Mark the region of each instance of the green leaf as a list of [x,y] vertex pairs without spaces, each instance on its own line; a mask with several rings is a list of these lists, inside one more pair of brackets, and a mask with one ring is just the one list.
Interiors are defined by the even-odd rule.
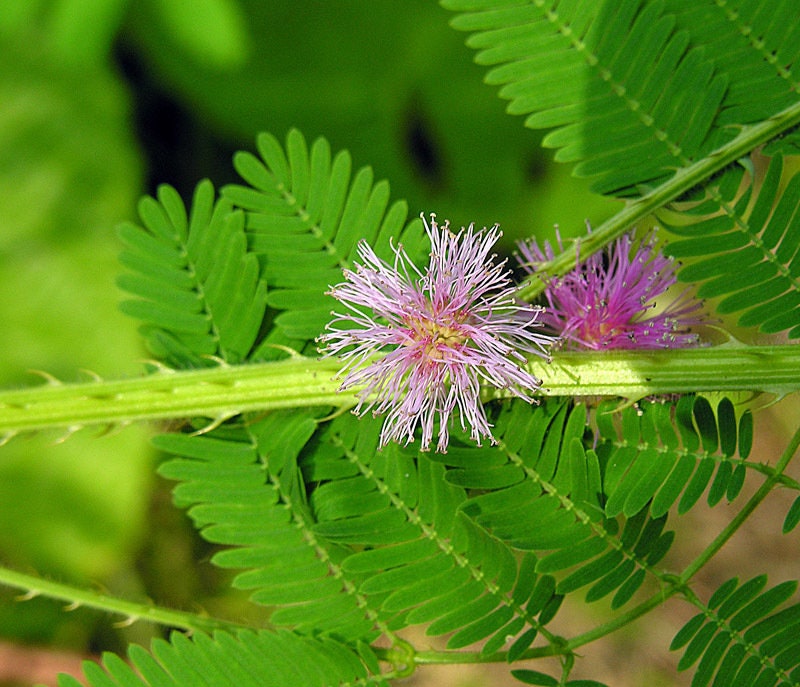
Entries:
[[541,559],[536,567],[538,571],[544,573],[553,572],[571,567],[579,563],[595,556],[605,550],[606,544],[602,539],[596,538],[588,538],[583,541],[575,543],[573,546],[564,548],[550,554]]
[[796,651],[797,637],[797,624],[800,620],[800,605],[796,604],[773,613],[797,591],[796,581],[784,582],[764,591],[766,576],[761,575],[740,585],[735,577],[720,586],[705,605],[698,603],[702,611],[690,620],[675,636],[670,648],[674,650],[687,646],[677,666],[681,671],[699,661],[692,683],[701,687],[714,680],[713,684],[754,684],[773,685],[784,684],[785,677],[800,664],[800,654]]
[[689,668],[698,660],[711,642],[715,632],[716,628],[711,622],[703,626],[692,638],[678,664],[678,670],[681,671]]
[[618,608],[627,603],[644,583],[646,575],[646,571],[641,568],[634,571],[617,590],[612,600],[611,605],[612,609]]
[[516,669],[511,671],[512,676],[524,684],[537,685],[544,687],[557,687],[558,683],[558,680],[541,672],[528,669]]
[[784,534],[791,532],[800,522],[800,495],[793,502],[786,515],[783,523],[782,530]]
[[624,561],[624,554],[620,551],[616,550],[612,550],[601,556],[595,559],[590,563],[585,565],[562,580],[557,587],[560,594],[566,594],[576,590],[601,578],[606,575],[609,569],[613,570]]
[[685,646],[704,624],[705,618],[703,614],[696,615],[682,627],[673,639],[670,645],[670,650],[676,650]]
[[[709,503],[714,506],[724,495],[734,499],[741,489],[745,469],[741,457],[736,457],[737,439],[737,423],[732,403],[724,397],[715,412],[704,397],[681,397],[676,407],[660,402],[640,402],[637,408],[625,408],[613,414],[598,410],[598,428],[604,440],[597,449],[605,466],[604,485],[606,495],[605,514],[610,517],[621,514],[630,517],[649,506],[653,517],[664,515],[677,501],[679,513],[686,512],[697,502],[717,471],[709,493]],[[748,432],[751,415],[745,411],[738,432]],[[672,418],[672,412],[681,436],[681,442],[677,443]]]
[[374,183],[372,169],[362,168],[351,178],[352,161],[346,150],[332,156],[329,144],[320,137],[309,147],[297,129],[287,134],[285,149],[272,135],[262,134],[256,140],[260,158],[248,153],[238,153],[234,158],[235,167],[248,186],[231,184],[223,189],[223,197],[244,211],[249,250],[258,257],[270,289],[269,302],[279,313],[258,357],[275,356],[269,344],[278,343],[302,349],[322,332],[336,303],[326,292],[329,286],[342,280],[342,269],[350,267],[357,258],[357,247],[360,240],[369,243],[381,258],[391,261],[393,253],[390,236],[418,260],[426,255],[427,239],[418,220],[406,224],[407,209],[404,202],[389,204],[389,187],[385,181]]
[[[725,313],[742,312],[738,322],[743,326],[757,326],[763,332],[775,333],[800,328],[800,254],[796,250],[800,237],[800,175],[794,174],[786,184],[783,179],[783,160],[778,156],[771,161],[766,173],[747,179],[751,190],[757,188],[758,192],[752,201],[749,192],[734,203],[739,189],[727,189],[728,195],[718,197],[721,205],[709,208],[709,213],[691,218],[682,214],[681,225],[667,221],[668,229],[691,237],[668,243],[666,253],[686,259],[687,265],[679,274],[681,280],[701,283],[697,293],[707,297],[724,297],[719,304],[719,311]],[[727,210],[723,216],[718,213],[721,206]]]
[[256,256],[249,253],[244,228],[244,216],[225,201],[214,201],[214,189],[209,182],[202,182],[195,190],[190,218],[174,188],[160,186],[157,199],[145,198],[140,202],[140,214],[144,227],[126,224],[119,229],[119,236],[126,246],[119,260],[131,271],[119,278],[119,286],[138,298],[125,301],[120,306],[123,311],[144,323],[142,330],[152,351],[172,367],[197,367],[211,364],[210,355],[232,363],[242,362],[248,358],[259,335],[266,309],[266,288]]
[[[239,687],[277,687],[292,684],[314,687],[332,687],[367,679],[368,671],[361,658],[353,649],[332,639],[318,639],[282,631],[276,633],[242,631],[234,635],[219,632],[212,637],[197,633],[190,639],[180,634],[173,634],[169,642],[155,639],[150,653],[135,645],[129,648],[129,663],[110,653],[103,654],[102,666],[92,662],[84,663],[85,684],[91,687],[178,687],[235,685]],[[73,687],[82,683],[68,676],[59,676],[59,687]]]
[[[203,435],[171,434],[157,437],[154,444],[178,457],[163,463],[159,470],[163,476],[180,482],[175,489],[175,500],[180,505],[190,507],[189,513],[206,540],[227,546],[211,559],[216,566],[241,570],[234,580],[234,587],[251,590],[253,602],[277,607],[270,620],[275,625],[306,631],[328,629],[347,639],[372,639],[376,633],[375,620],[363,607],[363,600],[357,590],[362,577],[344,571],[334,560],[342,559],[337,546],[316,536],[307,497],[299,482],[298,456],[311,439],[316,429],[315,417],[307,412],[286,411],[273,413],[251,424],[247,430],[222,428]],[[349,583],[344,590],[341,581],[346,579]]]
[[748,410],[743,415],[740,422],[739,431],[739,451],[740,455],[743,460],[748,457],[752,447],[753,437],[753,414]]
[[664,3],[613,2],[561,5],[556,10],[545,5],[519,5],[512,0],[502,1],[444,0],[445,8],[464,12],[453,20],[454,27],[472,32],[468,44],[478,50],[476,61],[492,67],[487,76],[488,83],[501,85],[500,96],[510,100],[508,111],[527,115],[527,127],[555,129],[543,140],[546,146],[558,148],[556,160],[576,163],[575,174],[596,177],[594,188],[602,193],[630,194],[637,185],[658,183],[671,175],[670,169],[702,156],[717,142],[732,135],[713,126],[726,94],[727,77],[716,69],[707,51],[692,43],[686,31],[675,31],[675,17],[665,11]]

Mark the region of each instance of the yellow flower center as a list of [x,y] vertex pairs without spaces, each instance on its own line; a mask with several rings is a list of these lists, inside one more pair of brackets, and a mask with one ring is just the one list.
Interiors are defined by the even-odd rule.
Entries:
[[446,349],[456,347],[464,343],[467,339],[457,326],[462,322],[454,320],[452,324],[443,324],[427,318],[415,318],[408,321],[412,333],[413,343],[409,341],[409,345],[424,343],[423,354],[430,360],[441,360],[444,356],[442,352]]

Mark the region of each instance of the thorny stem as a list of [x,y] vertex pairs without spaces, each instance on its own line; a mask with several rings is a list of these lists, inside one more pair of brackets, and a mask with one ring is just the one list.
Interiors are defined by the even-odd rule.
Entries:
[[22,590],[19,601],[25,601],[41,596],[63,601],[67,604],[66,609],[70,611],[84,606],[122,617],[119,626],[124,626],[137,621],[146,621],[191,632],[200,631],[208,633],[218,630],[235,631],[249,626],[213,618],[199,613],[185,612],[144,603],[128,601],[100,592],[42,578],[0,566],[0,585]]
[[[339,360],[296,357],[282,361],[181,371],[166,371],[138,378],[69,384],[52,381],[29,389],[0,391],[0,438],[8,439],[22,432],[58,429],[67,433],[88,426],[118,426],[137,421],[208,418],[210,425],[244,412],[319,406],[352,407],[356,402],[355,389],[347,393],[337,393]],[[711,391],[747,391],[771,393],[779,396],[800,390],[800,344],[777,346],[722,346],[692,349],[648,351],[559,352],[549,365],[534,359],[530,370],[544,380],[542,393],[554,396],[618,396],[634,399],[649,395]],[[502,392],[490,392],[485,399],[502,397]]]

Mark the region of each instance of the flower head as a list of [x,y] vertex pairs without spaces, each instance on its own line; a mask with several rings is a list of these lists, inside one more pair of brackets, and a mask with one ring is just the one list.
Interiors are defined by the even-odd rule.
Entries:
[[[632,236],[628,234],[619,238],[604,251],[594,254],[581,264],[578,253],[578,264],[573,271],[559,278],[546,278],[545,295],[549,306],[542,317],[543,323],[560,335],[563,345],[573,348],[606,349],[650,349],[693,346],[699,343],[699,335],[689,332],[690,327],[704,324],[704,318],[696,313],[703,305],[684,291],[667,305],[650,314],[658,305],[655,300],[676,283],[674,262],[656,250],[654,234],[634,247]],[[527,271],[535,273],[541,264],[554,259],[554,251],[549,243],[545,242],[543,251],[534,240],[519,243],[520,262]],[[560,236],[557,247],[563,250]]]
[[421,426],[421,449],[428,450],[438,418],[438,451],[445,452],[449,441],[449,424],[453,413],[459,417],[462,429],[469,425],[472,439],[480,443],[482,436],[494,440],[480,397],[481,384],[490,384],[529,402],[542,382],[525,369],[527,352],[547,358],[546,349],[553,339],[539,332],[541,308],[516,302],[509,272],[491,251],[501,234],[498,226],[476,231],[473,225],[452,234],[447,221],[440,226],[432,213],[429,222],[422,219],[431,242],[430,265],[421,273],[400,246],[394,247],[393,265],[381,260],[366,242],[359,242],[356,269],[344,271],[345,280],[328,291],[348,309],[346,313],[335,313],[326,333],[319,338],[324,354],[341,356],[346,362],[339,374],[344,375],[340,391],[359,386],[357,413],[372,410],[374,415],[386,414],[380,440],[381,447],[392,441],[412,442],[417,426]]

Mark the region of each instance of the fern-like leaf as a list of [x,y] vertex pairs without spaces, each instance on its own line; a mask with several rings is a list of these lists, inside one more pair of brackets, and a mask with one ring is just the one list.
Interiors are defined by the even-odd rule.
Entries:
[[691,44],[702,47],[715,64],[717,71],[726,77],[728,84],[723,106],[716,121],[718,127],[747,124],[762,121],[796,102],[798,77],[796,71],[800,33],[796,20],[797,8],[792,1],[752,0],[730,4],[724,4],[708,0],[666,0],[666,10],[676,19],[676,28],[689,33]]
[[600,192],[630,195],[638,185],[655,185],[672,175],[672,170],[704,155],[720,142],[711,129],[726,93],[727,79],[717,73],[707,52],[692,45],[686,32],[675,30],[675,18],[665,12],[664,2],[518,2],[514,0],[443,0],[446,8],[464,12],[453,20],[454,27],[472,32],[468,45],[479,50],[476,62],[494,67],[487,74],[488,83],[501,85],[500,96],[511,100],[508,111],[515,114],[528,114],[527,127],[555,129],[544,138],[544,145],[559,149],[555,159],[575,163],[577,175],[597,177],[593,187]]
[[309,413],[278,412],[245,429],[222,428],[208,435],[169,434],[155,437],[156,446],[179,457],[163,464],[159,470],[165,477],[182,481],[175,489],[176,504],[190,507],[189,513],[204,537],[210,541],[230,547],[216,555],[213,560],[218,566],[243,570],[234,580],[235,587],[252,591],[253,602],[278,608],[271,618],[273,624],[307,632],[330,631],[346,639],[373,639],[378,632],[372,613],[356,590],[356,580],[349,579],[338,564],[345,551],[316,537],[296,458],[316,429],[316,421]]
[[325,294],[328,287],[342,280],[342,269],[351,266],[359,240],[366,240],[381,258],[391,259],[391,242],[402,243],[411,256],[425,255],[427,240],[418,219],[406,225],[407,208],[404,202],[389,203],[389,187],[386,181],[374,183],[371,168],[362,168],[351,178],[352,161],[345,150],[332,157],[329,144],[323,139],[316,139],[310,150],[299,131],[291,130],[287,137],[285,150],[273,136],[264,133],[256,139],[260,158],[248,153],[238,153],[234,159],[236,169],[249,186],[233,185],[223,188],[223,195],[246,212],[246,226],[250,250],[260,259],[270,290],[267,303],[277,312],[269,342],[300,348],[320,334],[329,320],[335,301]]
[[335,302],[324,292],[342,279],[342,268],[351,267],[359,240],[368,240],[380,257],[391,260],[392,242],[401,243],[414,258],[426,255],[428,243],[418,219],[406,225],[406,203],[389,204],[389,187],[385,181],[374,183],[371,169],[362,167],[351,179],[351,156],[344,150],[332,158],[328,142],[318,138],[309,151],[303,135],[293,129],[288,136],[285,151],[273,136],[262,134],[256,143],[262,159],[244,151],[235,156],[234,165],[250,186],[232,185],[223,189],[223,198],[215,203],[212,185],[203,181],[195,192],[190,217],[175,190],[163,185],[156,198],[144,198],[139,209],[144,228],[128,223],[118,231],[126,247],[120,259],[130,271],[119,279],[120,287],[137,297],[123,302],[121,308],[144,322],[143,332],[153,353],[173,367],[193,367],[211,364],[211,357],[234,363],[277,356],[276,347],[287,346],[302,350],[324,330]]
[[[283,631],[275,633],[242,631],[236,635],[218,633],[211,637],[198,633],[190,639],[179,633],[173,634],[170,641],[154,640],[150,653],[136,644],[129,647],[129,663],[110,653],[103,655],[102,666],[88,661],[83,664],[88,687],[223,687],[284,687],[291,684],[300,687],[342,687],[346,685],[384,684],[379,676],[370,677],[366,666],[352,649],[331,639],[314,639]],[[80,687],[81,683],[73,677],[60,676],[59,687]]]
[[[764,121],[797,101],[797,78],[792,70],[797,57],[796,5],[790,0],[721,3],[710,0],[681,0],[613,2],[483,0],[442,0],[443,6],[461,13],[452,21],[455,27],[472,33],[467,44],[478,50],[476,62],[490,66],[486,81],[501,86],[500,96],[510,100],[509,113],[527,114],[526,125],[532,128],[556,129],[544,138],[544,144],[558,149],[556,160],[576,163],[575,174],[596,177],[594,189],[607,194],[636,195],[640,186],[654,186],[670,177],[674,169],[688,166],[735,137],[737,126]],[[783,146],[796,147],[795,135]]]
[[[684,513],[694,506],[711,483],[707,498],[709,505],[714,505],[724,497],[729,501],[734,499],[743,485],[746,469],[744,462],[750,447],[738,441],[737,422],[732,403],[727,399],[721,400],[715,414],[706,398],[687,396],[681,398],[676,406],[658,402],[644,402],[614,414],[602,407],[597,413],[597,423],[603,440],[598,447],[598,453],[604,465],[605,515],[612,518],[622,513],[629,518],[648,506],[653,517],[661,517],[678,501],[678,513]],[[751,421],[748,410],[741,425],[745,433]],[[740,456],[736,455],[737,442],[740,444]]]
[[[719,299],[717,309],[720,314],[742,312],[738,321],[741,326],[756,326],[765,333],[787,332],[790,338],[800,337],[800,199],[800,174],[795,174],[784,186],[782,158],[776,156],[761,179],[752,177],[744,193],[739,191],[737,181],[742,174],[730,172],[713,194],[693,207],[685,208],[681,216],[666,212],[663,217],[669,230],[682,238],[667,244],[665,252],[686,262],[679,275],[683,281],[699,282],[698,296]],[[755,194],[756,182],[760,186]]]
[[483,640],[486,653],[496,651],[508,644],[511,658],[525,652],[561,604],[552,576],[536,574],[536,558],[530,554],[518,561],[508,546],[459,511],[466,498],[465,490],[444,480],[445,467],[396,445],[377,452],[380,421],[341,416],[317,434],[312,416],[280,412],[248,427],[249,441],[230,428],[221,428],[208,436],[165,435],[156,439],[157,446],[181,457],[165,463],[160,472],[182,482],[175,489],[176,502],[187,507],[206,539],[229,547],[213,557],[216,565],[242,569],[233,585],[252,590],[253,601],[273,607],[271,623],[303,632],[330,632],[347,639],[372,641],[379,633],[393,638],[394,631],[411,624],[426,623],[430,634],[452,634],[447,645],[453,649]]
[[[482,651],[492,653],[510,642],[510,658],[526,650],[557,609],[560,602],[552,578],[535,574],[536,559],[529,555],[518,562],[508,547],[459,511],[466,498],[463,487],[444,481],[445,468],[424,454],[414,455],[394,445],[376,454],[380,422],[340,418],[322,435],[319,449],[302,463],[307,481],[320,483],[309,501],[317,523],[315,532],[327,540],[357,549],[341,563],[344,570],[362,575],[360,590],[378,608],[392,628],[427,622],[429,634],[451,633],[447,647],[456,649],[485,639]],[[343,474],[341,464],[349,464],[350,472]]]
[[713,685],[751,685],[761,687],[796,684],[800,655],[800,603],[775,611],[795,593],[798,584],[794,581],[784,582],[764,591],[767,579],[763,574],[740,585],[737,579],[728,580],[718,588],[698,615],[692,618],[675,636],[670,648],[674,650],[686,647],[677,667],[683,671],[698,662],[692,682],[692,687],[703,687],[713,680]]
[[228,200],[215,201],[213,188],[208,181],[197,186],[189,217],[177,192],[169,186],[160,186],[157,199],[146,197],[140,202],[139,211],[144,227],[128,223],[120,227],[119,234],[126,247],[119,259],[130,271],[119,278],[119,286],[138,298],[121,303],[123,311],[143,321],[142,331],[152,352],[171,366],[178,368],[210,365],[212,356],[235,364],[247,358],[257,338],[266,310],[266,284],[261,277],[257,258],[248,253],[242,212],[234,212]]
[[565,575],[555,586],[556,595],[567,594],[588,586],[587,600],[594,601],[612,594],[612,606],[617,607],[627,603],[643,584],[647,575],[666,553],[673,540],[672,533],[663,531],[665,518],[652,519],[644,510],[620,527],[618,521],[604,517],[601,467],[595,452],[584,448],[584,435],[587,419],[585,406],[572,407],[563,401],[549,399],[532,411],[526,404],[511,403],[497,419],[496,430],[502,440],[498,448],[448,453],[438,459],[450,466],[447,476],[448,481],[468,486],[476,492],[462,507],[463,512],[495,537],[515,548],[538,553],[536,571],[546,577],[558,572]]

